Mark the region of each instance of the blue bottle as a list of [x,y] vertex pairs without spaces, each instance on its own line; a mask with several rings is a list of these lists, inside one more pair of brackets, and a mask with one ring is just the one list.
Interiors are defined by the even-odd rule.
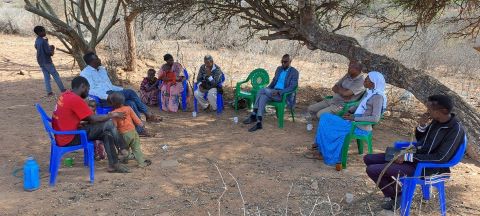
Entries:
[[33,191],[39,189],[40,185],[40,177],[39,166],[33,157],[34,156],[29,156],[26,161],[24,165],[24,190],[27,191]]

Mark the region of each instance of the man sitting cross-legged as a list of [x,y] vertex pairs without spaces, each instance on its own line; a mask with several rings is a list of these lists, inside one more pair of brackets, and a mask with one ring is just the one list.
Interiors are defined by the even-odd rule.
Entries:
[[[400,207],[399,203],[401,199],[397,193],[401,193],[401,189],[396,190],[396,185],[392,177],[412,176],[415,171],[417,163],[424,162],[445,163],[449,161],[455,154],[460,145],[464,142],[465,131],[462,125],[451,111],[454,107],[453,102],[448,96],[442,95],[435,95],[428,98],[427,106],[428,112],[420,120],[415,135],[418,141],[414,153],[407,153],[398,157],[398,159],[388,167],[381,179],[379,185],[385,197],[391,199],[382,204],[382,208],[389,210],[393,210],[396,200],[397,202],[396,207]],[[366,171],[369,177],[376,183],[382,171],[390,161],[385,161],[385,154],[369,154],[364,157],[364,162],[367,166]],[[436,174],[442,174],[451,172],[448,168],[433,168],[429,169],[425,169],[423,175],[428,176]],[[433,120],[428,123],[428,116]]]
[[[262,125],[263,115],[266,106],[269,101],[281,101],[283,94],[293,91],[298,85],[299,73],[294,67],[291,67],[291,59],[290,55],[286,54],[281,59],[282,66],[277,68],[273,79],[269,86],[260,90],[257,94],[256,100],[253,109],[253,111],[248,118],[243,121],[244,124],[250,124],[256,122],[255,126],[249,129],[249,132],[253,132],[257,130],[262,129]],[[290,95],[287,100],[288,100],[289,107],[293,107],[295,102],[294,100],[294,96]]]
[[[72,90],[64,93],[59,97],[52,118],[52,128],[58,131],[66,131],[82,129],[86,131],[89,140],[100,140],[103,142],[109,165],[108,172],[129,172],[128,168],[119,164],[117,152],[118,147],[123,157],[128,157],[128,152],[125,145],[116,128],[111,120],[113,118],[125,118],[125,114],[120,112],[110,113],[107,115],[95,115],[84,100],[88,95],[90,86],[87,80],[83,77],[78,76],[72,80]],[[54,135],[58,146],[73,146],[81,144],[81,140],[80,135]],[[80,124],[83,120],[87,123]]]
[[310,105],[307,110],[308,110],[307,117],[315,116],[319,119],[323,113],[332,113],[334,114],[342,110],[345,102],[355,101],[359,100],[365,90],[363,85],[364,81],[364,77],[362,75],[362,67],[360,63],[355,61],[350,61],[347,74],[342,78],[331,88],[334,93],[333,98],[328,100],[324,100],[314,104]]
[[[98,97],[105,103],[108,95],[114,92],[118,92],[122,94],[125,98],[125,104],[131,107],[140,119],[140,113],[145,114],[147,122],[152,122],[161,120],[156,117],[149,111],[147,106],[143,103],[139,97],[136,92],[130,89],[126,89],[112,84],[106,70],[102,65],[101,61],[95,53],[88,53],[84,55],[84,60],[88,65],[81,71],[80,76],[85,77],[88,81],[91,87],[90,94],[94,95]],[[136,127],[138,134],[145,134],[141,127]]]

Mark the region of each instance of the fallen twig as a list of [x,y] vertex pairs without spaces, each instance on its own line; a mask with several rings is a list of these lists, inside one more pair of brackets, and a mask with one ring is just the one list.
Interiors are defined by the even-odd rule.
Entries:
[[239,184],[235,177],[229,172],[229,175],[233,178],[236,183],[236,185],[239,191],[242,201],[243,206],[244,216],[246,215],[246,208],[245,204],[246,204],[242,194],[242,192],[240,188]]
[[293,187],[293,181],[290,188],[290,189],[287,195],[286,205],[285,210],[285,216],[288,216],[288,203],[289,197]]

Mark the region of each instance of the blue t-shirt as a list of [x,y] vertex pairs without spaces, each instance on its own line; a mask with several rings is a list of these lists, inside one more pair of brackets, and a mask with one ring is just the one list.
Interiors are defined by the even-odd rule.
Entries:
[[281,90],[283,90],[285,87],[285,83],[286,77],[288,73],[290,68],[286,68],[288,69],[283,69],[279,76],[279,77],[276,84],[275,83],[274,89]]
[[35,47],[37,51],[37,56],[36,54],[38,64],[40,65],[51,64],[52,62],[52,57],[51,59],[52,53],[52,51],[49,46],[48,41],[41,37],[37,37],[36,41],[35,42]]

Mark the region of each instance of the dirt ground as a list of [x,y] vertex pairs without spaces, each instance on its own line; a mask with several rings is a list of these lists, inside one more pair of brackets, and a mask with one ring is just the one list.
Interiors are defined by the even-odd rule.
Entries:
[[[389,215],[379,208],[381,194],[365,174],[361,156],[353,145],[349,154],[348,169],[338,172],[319,161],[307,159],[302,156],[306,149],[313,141],[314,133],[306,130],[305,124],[300,117],[300,111],[306,107],[305,102],[299,104],[296,123],[288,118],[283,129],[277,128],[276,119],[272,112],[266,117],[264,130],[252,134],[248,132],[246,126],[233,123],[232,118],[237,115],[240,119],[247,115],[245,110],[236,115],[227,105],[225,112],[218,116],[213,113],[199,113],[198,118],[192,118],[191,112],[167,113],[158,111],[157,107],[150,108],[164,118],[164,123],[148,124],[147,128],[156,135],[151,138],[142,138],[142,148],[147,157],[153,161],[153,165],[146,168],[136,168],[134,161],[128,165],[133,171],[128,174],[107,174],[105,161],[96,162],[95,184],[88,183],[88,170],[81,165],[83,152],[73,153],[76,164],[71,168],[61,166],[55,187],[48,186],[48,166],[50,144],[33,104],[40,103],[50,114],[55,104],[55,99],[45,97],[43,78],[34,58],[33,38],[0,35],[0,101],[0,130],[2,134],[0,138],[0,215],[220,215],[243,215],[245,210],[247,215]],[[467,159],[453,169],[453,179],[447,183],[447,205],[449,215],[480,215],[480,203],[476,198],[480,195],[479,164]],[[374,151],[379,152],[396,140],[408,139],[406,123],[395,118],[387,118],[374,129]],[[18,178],[11,173],[16,169],[21,168],[27,155],[34,155],[41,167],[41,188],[33,192],[23,192],[21,173]],[[67,56],[58,52],[54,59],[66,86],[70,86],[71,78],[78,73],[77,69],[71,70],[72,60]],[[415,215],[439,215],[437,196],[421,204],[420,196],[416,196],[415,205],[411,213]],[[314,86],[299,92],[321,91],[320,86]],[[354,194],[353,202],[347,203],[344,198],[347,193]],[[163,151],[161,145],[169,145],[168,151]],[[56,85],[52,81],[52,88],[58,92]],[[304,98],[299,101],[307,101],[312,98]]]

